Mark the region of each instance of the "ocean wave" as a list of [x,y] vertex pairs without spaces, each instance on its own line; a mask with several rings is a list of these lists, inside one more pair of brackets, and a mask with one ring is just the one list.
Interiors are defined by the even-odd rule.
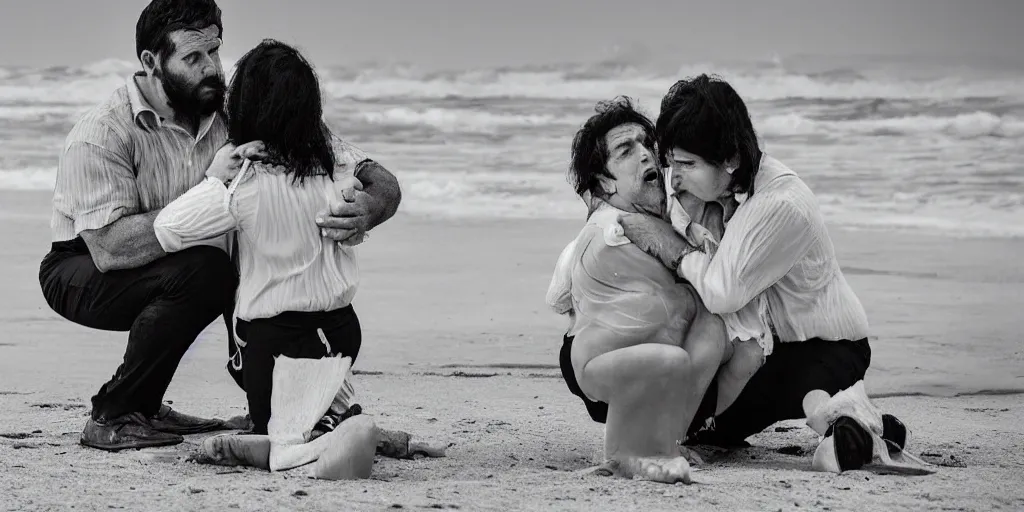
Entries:
[[65,121],[73,119],[82,114],[88,108],[81,105],[52,104],[50,105],[7,105],[0,103],[0,120],[21,121]]
[[[505,173],[427,171],[411,171],[398,174],[403,190],[402,211],[417,216],[445,218],[584,219],[586,210],[561,173],[528,171]],[[921,193],[894,193],[887,197],[829,193],[817,194],[822,211],[828,221],[839,226],[874,228],[900,228],[936,233],[953,237],[1024,237],[1024,194],[1017,192],[1002,192],[974,199],[947,195],[938,196]],[[0,172],[0,190],[52,190],[55,171],[51,169],[35,168]]]
[[396,107],[381,111],[360,112],[356,114],[363,120],[373,124],[389,126],[429,126],[445,132],[494,132],[500,129],[524,127],[546,126],[566,121],[550,115],[506,114],[496,113],[480,110],[431,108],[417,109],[402,107]]
[[[751,101],[774,101],[797,98],[828,99],[937,99],[1022,97],[1021,77],[1007,78],[949,77],[927,80],[888,78],[867,78],[851,70],[842,70],[812,74],[790,73],[779,67],[732,68],[713,65],[689,65],[666,72],[654,72],[616,63],[612,65],[579,65],[463,70],[439,72],[420,71],[410,66],[350,68],[324,67],[320,70],[325,91],[333,98],[367,100],[386,98],[536,98],[595,101],[623,94],[641,98],[648,107],[656,107],[661,97],[676,79],[705,72],[718,74],[729,80],[743,97]],[[74,103],[94,103],[105,98],[138,68],[138,63],[107,59],[79,67],[38,69],[10,68],[0,73],[0,101],[48,103],[55,98]],[[232,62],[225,60],[225,69],[230,75]]]
[[54,168],[24,168],[26,169],[6,170],[0,170],[0,190],[53,190],[55,181],[56,171]]
[[769,136],[790,136],[831,134],[890,135],[944,134],[952,137],[966,139],[989,136],[1006,137],[1024,137],[1024,120],[1010,116],[1002,117],[985,111],[978,111],[951,116],[939,116],[921,115],[890,118],[835,120],[820,120],[798,113],[791,113],[772,115],[760,121],[757,126],[762,133]]
[[934,198],[918,194],[895,194],[890,199],[876,198],[852,198],[830,194],[819,194],[818,198],[825,217],[839,225],[854,227],[879,228],[901,228],[940,234],[955,238],[995,237],[1024,238],[1024,194],[1009,192],[991,196],[981,200],[951,197]]

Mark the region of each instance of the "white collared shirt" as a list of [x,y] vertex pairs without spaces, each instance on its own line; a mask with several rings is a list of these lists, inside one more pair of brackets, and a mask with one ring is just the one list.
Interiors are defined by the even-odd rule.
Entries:
[[230,186],[214,178],[208,178],[165,207],[154,221],[154,231],[163,248],[170,253],[203,243],[207,239],[237,230],[240,274],[235,314],[241,320],[269,318],[286,311],[330,311],[350,305],[360,281],[355,247],[342,245],[323,236],[315,221],[317,213],[327,210],[332,201],[340,201],[344,180],[355,175],[355,166],[367,157],[362,151],[336,138],[334,144],[337,158],[333,181],[325,175],[307,177],[303,182],[293,182],[292,175],[279,168],[248,161]]
[[737,208],[713,257],[698,251],[684,256],[677,273],[692,283],[708,309],[717,314],[737,312],[760,294],[765,291],[769,308],[769,316],[781,342],[792,342],[818,338],[829,340],[858,340],[868,337],[869,324],[863,307],[842,273],[815,196],[797,175],[776,159],[764,154],[756,179],[754,192]]
[[[161,120],[154,107],[146,101],[135,81],[134,75],[107,100],[86,112],[74,126],[67,137],[59,160],[53,198],[53,210],[51,222],[52,242],[75,239],[82,231],[99,229],[124,217],[160,209],[202,181],[215,153],[227,140],[227,127],[223,115],[216,113],[203,119],[195,136],[170,121]],[[206,242],[226,250],[226,240],[220,239]]]

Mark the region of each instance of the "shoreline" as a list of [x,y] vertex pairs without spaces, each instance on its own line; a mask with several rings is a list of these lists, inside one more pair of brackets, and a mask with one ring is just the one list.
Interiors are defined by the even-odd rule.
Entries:
[[[369,242],[358,247],[362,280],[353,304],[360,316],[365,343],[356,370],[401,373],[443,370],[446,365],[462,368],[506,365],[505,371],[558,375],[557,353],[565,320],[549,311],[542,301],[556,257],[579,230],[579,222],[528,220],[435,220],[400,214],[375,230]],[[1024,308],[1024,266],[1017,263],[1024,250],[1024,239],[991,238],[967,241],[929,236],[831,229],[831,233],[845,274],[864,305],[871,323],[872,363],[866,381],[871,396],[937,396],[1024,391],[1024,334],[1017,316]],[[17,342],[30,337],[51,341],[68,353],[82,348],[63,339],[73,335],[97,350],[119,352],[124,334],[88,330],[62,320],[44,304],[34,275],[49,244],[49,194],[0,193],[0,237],[16,241],[0,249],[8,292],[0,295],[0,323]],[[226,347],[222,324],[214,322],[186,356],[181,369],[187,372],[192,361],[207,369],[222,367]],[[40,352],[15,350],[19,368],[31,368]]]

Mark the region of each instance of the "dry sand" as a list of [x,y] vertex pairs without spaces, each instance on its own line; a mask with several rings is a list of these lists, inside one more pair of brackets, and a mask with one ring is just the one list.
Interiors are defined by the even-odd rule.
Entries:
[[[41,193],[0,193],[0,344],[0,509],[257,510],[291,509],[334,510],[419,509],[498,510],[799,510],[1024,510],[1024,399],[1016,392],[1024,389],[1024,240],[974,240],[834,230],[839,257],[869,313],[875,335],[868,388],[882,408],[900,415],[914,432],[913,449],[939,465],[936,475],[920,477],[879,476],[859,471],[833,476],[809,471],[815,435],[797,421],[782,423],[751,439],[753,446],[695,471],[695,486],[671,486],[582,475],[577,472],[600,460],[603,427],[590,421],[581,403],[567,391],[555,364],[564,322],[542,305],[554,258],[579,227],[573,222],[509,221],[464,222],[419,220],[400,215],[377,231],[361,250],[363,281],[355,303],[365,331],[356,384],[360,402],[382,427],[405,429],[424,438],[451,444],[448,458],[411,461],[378,459],[371,481],[321,482],[290,475],[198,465],[184,461],[204,436],[190,436],[179,447],[110,454],[81,447],[77,441],[88,412],[89,397],[115,369],[123,353],[125,334],[94,331],[65,322],[45,306],[37,284],[38,263],[48,246],[49,196]],[[186,356],[165,399],[184,412],[223,417],[244,413],[244,397],[223,369],[226,346],[221,325],[213,325]]]

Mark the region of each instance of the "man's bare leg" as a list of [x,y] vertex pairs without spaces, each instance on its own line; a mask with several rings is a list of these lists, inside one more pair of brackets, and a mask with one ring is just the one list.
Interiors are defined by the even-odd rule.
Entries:
[[736,400],[748,382],[762,365],[765,359],[764,350],[754,339],[735,343],[732,355],[724,364],[716,377],[718,392],[715,414],[721,414]]
[[690,355],[694,373],[694,385],[688,391],[683,406],[686,413],[684,420],[684,425],[690,425],[708,388],[718,372],[724,358],[728,341],[728,336],[724,323],[721,318],[710,313],[698,299],[698,311],[681,347]]
[[692,400],[693,366],[689,353],[677,346],[658,344],[642,344],[615,350],[599,355],[587,363],[583,370],[580,381],[582,389],[607,402],[609,406],[606,428],[605,456],[610,462],[604,466],[613,473],[627,478],[638,477],[666,483],[689,482],[689,466],[677,447],[685,432],[685,417],[694,413],[685,409],[685,405]]

